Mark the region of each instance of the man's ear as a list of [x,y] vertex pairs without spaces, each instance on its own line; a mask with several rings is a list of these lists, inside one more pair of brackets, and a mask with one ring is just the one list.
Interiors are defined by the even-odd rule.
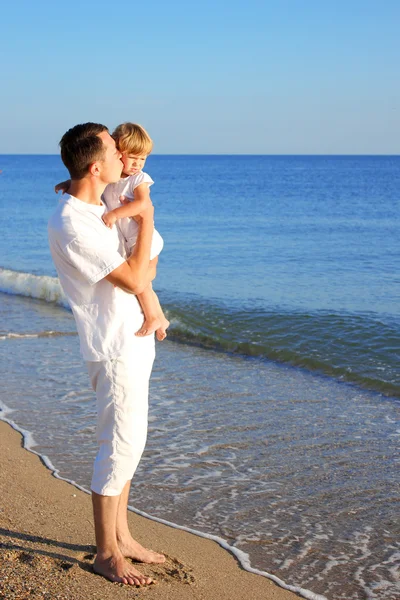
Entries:
[[99,163],[96,161],[89,166],[89,171],[92,176],[97,177],[100,175],[100,170]]

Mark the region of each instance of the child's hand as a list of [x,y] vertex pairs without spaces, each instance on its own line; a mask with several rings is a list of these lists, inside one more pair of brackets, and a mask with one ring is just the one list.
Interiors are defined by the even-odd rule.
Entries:
[[56,194],[60,191],[62,191],[62,194],[66,193],[68,190],[70,186],[71,182],[70,178],[69,180],[64,181],[57,184],[54,189]]
[[103,214],[102,218],[105,225],[111,229],[117,220],[116,216],[113,213],[113,211],[111,211],[108,213]]

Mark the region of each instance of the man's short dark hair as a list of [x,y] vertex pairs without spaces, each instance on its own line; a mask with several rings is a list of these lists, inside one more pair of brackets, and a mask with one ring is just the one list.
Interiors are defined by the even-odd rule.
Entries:
[[62,161],[68,170],[72,180],[77,180],[81,179],[87,175],[90,165],[96,161],[104,159],[105,149],[102,140],[97,136],[104,131],[108,131],[107,127],[101,124],[93,123],[92,122],[77,125],[68,130],[63,136],[60,142],[61,154]]

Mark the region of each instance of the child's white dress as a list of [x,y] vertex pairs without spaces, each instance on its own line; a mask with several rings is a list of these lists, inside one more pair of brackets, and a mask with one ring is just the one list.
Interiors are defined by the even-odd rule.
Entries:
[[[151,178],[147,173],[141,172],[121,179],[115,183],[108,184],[103,193],[103,198],[109,211],[122,206],[120,199],[121,194],[131,201],[134,199],[134,189],[143,183],[147,183],[149,187],[155,182]],[[130,254],[136,242],[139,228],[138,223],[132,218],[127,217],[117,221],[118,226],[126,241]],[[150,258],[152,259],[159,255],[162,250],[164,243],[162,238],[156,229],[154,229],[152,241],[151,252]]]

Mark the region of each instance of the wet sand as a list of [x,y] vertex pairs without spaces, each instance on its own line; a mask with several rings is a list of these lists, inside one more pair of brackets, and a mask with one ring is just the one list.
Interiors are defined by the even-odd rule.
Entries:
[[135,537],[144,545],[164,553],[168,561],[163,565],[137,565],[141,571],[155,579],[155,583],[145,588],[139,588],[112,583],[93,573],[92,566],[95,550],[90,496],[66,482],[56,479],[36,455],[24,449],[21,435],[4,422],[0,422],[0,464],[1,474],[0,495],[0,599],[15,600],[24,598],[54,600],[113,600],[142,597],[151,600],[218,600],[293,600],[299,596],[281,588],[267,578],[244,571],[233,556],[212,541],[157,523],[133,513],[129,514],[130,527]]

